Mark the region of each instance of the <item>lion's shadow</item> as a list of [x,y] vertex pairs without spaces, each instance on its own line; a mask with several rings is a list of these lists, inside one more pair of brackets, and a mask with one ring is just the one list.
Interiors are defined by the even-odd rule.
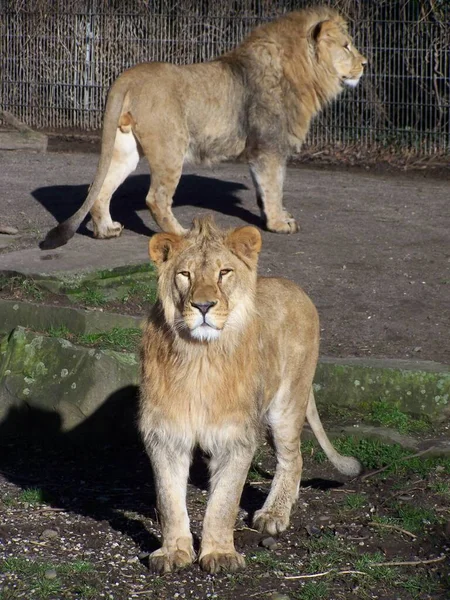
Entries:
[[[182,176],[174,197],[174,208],[188,206],[210,209],[225,215],[236,217],[244,222],[263,228],[264,224],[261,218],[242,206],[239,192],[249,189],[245,184],[192,174],[187,174]],[[111,212],[113,219],[122,223],[126,229],[142,235],[150,236],[154,233],[143,220],[140,213],[144,213],[146,221],[148,210],[144,201],[150,185],[150,175],[132,175],[116,190],[111,202]],[[62,185],[37,188],[32,193],[33,197],[59,222],[66,220],[83,204],[88,192],[88,184],[81,185]],[[79,233],[92,237],[92,232],[86,228],[88,217],[80,228]]]
[[[107,521],[112,528],[132,538],[140,552],[148,553],[159,547],[159,540],[145,526],[142,519],[156,520],[155,503],[155,490],[151,467],[137,431],[137,386],[127,386],[111,395],[102,406],[82,423],[67,433],[61,430],[61,418],[57,413],[30,406],[10,408],[8,414],[0,425],[0,476],[22,488],[39,488],[45,502],[54,507],[99,521]],[[241,506],[248,514],[249,525],[255,510],[262,506],[267,494],[253,485],[245,485],[241,499]],[[204,458],[198,452],[194,459],[190,475],[191,484],[206,490],[208,483],[208,472]],[[333,486],[334,482],[318,481],[306,481],[301,484],[320,488]],[[143,519],[130,518],[129,513],[138,513]],[[253,538],[249,543],[258,543]]]

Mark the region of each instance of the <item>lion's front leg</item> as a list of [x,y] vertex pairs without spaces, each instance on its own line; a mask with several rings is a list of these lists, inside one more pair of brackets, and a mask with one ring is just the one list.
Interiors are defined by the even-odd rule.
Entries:
[[150,555],[149,562],[151,570],[159,574],[167,573],[186,566],[192,563],[195,557],[186,504],[187,483],[191,458],[191,448],[183,448],[182,443],[176,446],[165,439],[153,439],[147,445],[147,450],[151,460],[155,478],[157,498],[157,505],[162,531],[162,546]]
[[282,203],[283,195],[283,187],[285,172],[285,158],[275,154],[268,154],[262,153],[252,157],[249,161],[250,170],[257,195],[258,204],[265,218],[268,230],[280,233],[295,233],[300,229],[293,216],[285,210]]
[[202,569],[212,574],[216,573],[222,570],[234,571],[245,567],[245,558],[234,549],[234,527],[238,511],[240,497],[255,449],[253,446],[235,448],[231,447],[221,451],[220,455],[213,456],[209,466],[211,475],[210,490],[210,495],[203,524],[203,530],[199,562]]

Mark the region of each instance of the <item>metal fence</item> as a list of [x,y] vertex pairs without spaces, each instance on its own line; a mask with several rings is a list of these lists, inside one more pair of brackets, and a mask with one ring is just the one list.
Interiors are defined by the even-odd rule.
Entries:
[[[50,130],[98,130],[101,126],[103,108],[108,87],[123,69],[142,61],[170,61],[181,64],[209,60],[238,44],[253,27],[280,14],[310,4],[302,1],[234,0],[62,0],[0,0],[0,106],[32,127]],[[349,19],[356,46],[369,58],[369,68],[358,89],[347,91],[315,121],[308,137],[308,145],[313,148],[359,147],[362,151],[381,147],[390,151],[428,155],[449,152],[450,145],[450,0],[331,0],[326,3],[335,7]]]

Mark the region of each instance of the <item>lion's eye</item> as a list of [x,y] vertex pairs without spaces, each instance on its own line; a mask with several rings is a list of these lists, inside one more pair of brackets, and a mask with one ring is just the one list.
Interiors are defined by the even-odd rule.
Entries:
[[349,51],[350,51],[350,43],[346,43],[344,46],[344,50],[345,49]]
[[221,269],[219,273],[219,281],[221,281],[223,277],[232,272],[232,269]]
[[185,278],[189,279],[190,277],[190,273],[187,271],[182,271],[177,274],[180,275]]

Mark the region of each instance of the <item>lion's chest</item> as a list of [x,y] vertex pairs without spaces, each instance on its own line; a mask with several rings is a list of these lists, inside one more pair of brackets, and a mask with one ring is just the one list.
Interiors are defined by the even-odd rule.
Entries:
[[207,449],[218,442],[220,438],[239,438],[248,434],[249,428],[254,427],[257,389],[256,390],[251,376],[241,374],[243,369],[237,369],[237,365],[224,362],[205,359],[180,365],[175,369],[165,369],[163,384],[151,394],[147,408],[152,414],[152,421],[155,427],[165,429],[173,434],[187,438]]

